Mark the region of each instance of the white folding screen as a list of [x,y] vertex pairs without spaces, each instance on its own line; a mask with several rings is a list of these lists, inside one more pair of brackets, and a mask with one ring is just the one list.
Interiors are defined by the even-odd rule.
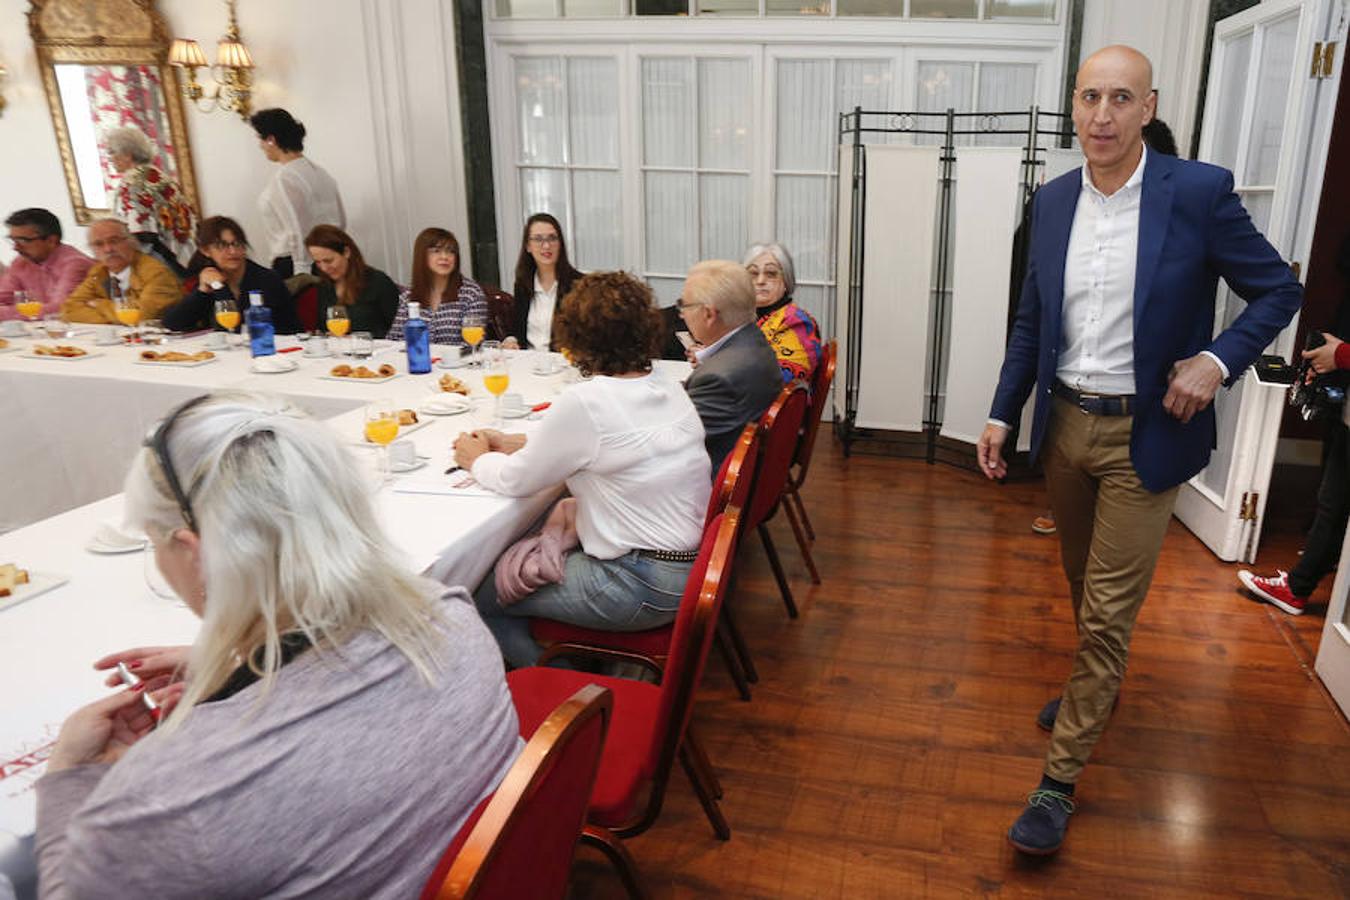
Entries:
[[[856,420],[858,427],[914,432],[922,430],[925,402],[923,387],[927,365],[939,165],[939,148],[878,145],[867,148],[866,164],[865,257],[863,275],[864,305],[860,371],[862,388]],[[840,331],[846,320],[846,292],[841,292]]]
[[945,352],[949,360],[941,435],[972,443],[976,442],[986,423],[1004,351],[1011,270],[1011,242],[1020,217],[1022,149],[1011,148],[966,148],[957,152],[953,208],[955,228],[951,260],[950,342]]

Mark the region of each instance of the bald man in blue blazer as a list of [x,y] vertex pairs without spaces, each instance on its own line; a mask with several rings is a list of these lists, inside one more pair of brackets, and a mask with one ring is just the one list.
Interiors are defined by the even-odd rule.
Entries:
[[[1037,722],[1052,733],[1041,782],[1007,836],[1024,853],[1049,854],[1060,848],[1074,807],[1074,787],[1116,703],[1134,623],[1149,586],[1180,485],[1204,468],[1217,439],[1213,398],[1220,386],[1235,383],[1302,305],[1302,288],[1275,250],[1253,225],[1226,169],[1146,151],[1141,132],[1156,112],[1151,66],[1142,53],[1117,45],[1096,52],[1079,67],[1072,115],[1086,165],[1041,187],[1033,202],[1030,258],[1018,311],[986,428],[976,447],[980,468],[992,479],[1007,474],[1002,452],[1008,429],[1035,388],[1030,454],[1042,462],[1077,623],[1079,646],[1063,693],[1044,707]],[[1217,337],[1212,336],[1218,277],[1248,304],[1244,311]]]

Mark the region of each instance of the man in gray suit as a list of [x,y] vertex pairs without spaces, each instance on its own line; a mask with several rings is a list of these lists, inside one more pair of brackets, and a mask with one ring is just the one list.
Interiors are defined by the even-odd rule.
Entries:
[[723,259],[694,264],[687,275],[678,309],[697,345],[690,354],[695,367],[685,387],[703,422],[714,477],[746,424],[760,419],[783,387],[782,376],[774,351],[755,323],[755,300],[753,282],[743,266]]

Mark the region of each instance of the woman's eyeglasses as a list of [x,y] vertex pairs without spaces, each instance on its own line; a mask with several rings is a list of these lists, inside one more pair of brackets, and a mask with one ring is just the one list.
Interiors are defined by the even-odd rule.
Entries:
[[247,249],[247,244],[237,241],[218,241],[211,244],[212,248],[218,251],[230,251],[237,250],[242,251]]
[[173,426],[182,415],[206,401],[210,397],[206,394],[193,398],[181,405],[165,418],[145,440],[144,445],[153,452],[189,530],[198,532],[197,525],[188,495],[183,488],[168,452],[167,443],[169,434]]
[[560,242],[560,237],[554,233],[549,235],[533,235],[528,238],[529,243],[536,246],[551,246]]

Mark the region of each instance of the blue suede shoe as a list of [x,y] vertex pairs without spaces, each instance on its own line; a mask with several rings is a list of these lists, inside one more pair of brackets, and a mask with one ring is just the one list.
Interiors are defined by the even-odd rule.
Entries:
[[1069,819],[1076,807],[1073,797],[1058,791],[1038,789],[1029,794],[1027,806],[1008,832],[1008,841],[1020,852],[1031,855],[1049,855],[1055,853],[1063,843]]

